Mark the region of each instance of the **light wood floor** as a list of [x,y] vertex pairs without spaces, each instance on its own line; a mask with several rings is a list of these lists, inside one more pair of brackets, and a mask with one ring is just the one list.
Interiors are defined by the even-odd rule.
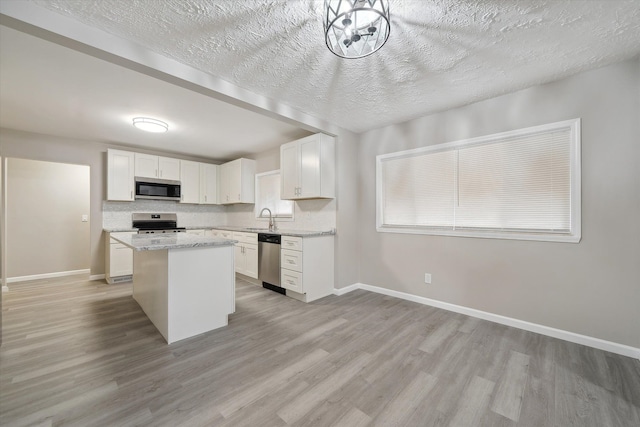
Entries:
[[362,291],[305,304],[243,282],[237,282],[237,309],[228,327],[167,346],[131,297],[131,284],[110,285],[72,278],[11,284],[3,305],[4,344],[0,349],[0,425],[128,426],[133,425],[172,426],[470,426],[640,426],[640,361],[389,297]]

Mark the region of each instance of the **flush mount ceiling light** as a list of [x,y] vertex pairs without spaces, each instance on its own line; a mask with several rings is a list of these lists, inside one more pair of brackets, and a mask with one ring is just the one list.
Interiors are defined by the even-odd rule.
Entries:
[[159,133],[168,131],[168,124],[162,121],[156,119],[143,117],[137,117],[133,119],[133,125],[137,128],[149,132]]
[[388,39],[390,31],[390,20],[388,0],[324,0],[324,27],[326,44],[331,52],[342,58],[359,58],[367,56],[379,50]]

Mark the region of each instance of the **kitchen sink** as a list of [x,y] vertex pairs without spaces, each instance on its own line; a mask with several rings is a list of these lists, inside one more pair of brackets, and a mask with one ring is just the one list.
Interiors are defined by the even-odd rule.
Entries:
[[265,232],[269,231],[268,228],[255,228],[247,227],[249,228],[244,228],[245,230],[250,231],[261,232]]

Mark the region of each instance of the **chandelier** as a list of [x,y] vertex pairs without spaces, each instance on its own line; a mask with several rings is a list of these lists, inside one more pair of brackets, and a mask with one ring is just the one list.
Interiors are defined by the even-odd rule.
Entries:
[[324,0],[324,21],[325,41],[330,51],[341,58],[359,58],[367,56],[380,49],[388,39],[390,31],[390,20],[388,0]]

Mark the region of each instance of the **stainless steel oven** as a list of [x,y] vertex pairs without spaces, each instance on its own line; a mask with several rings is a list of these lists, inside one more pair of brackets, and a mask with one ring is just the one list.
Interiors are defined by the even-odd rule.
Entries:
[[174,233],[179,233],[186,232],[185,227],[177,227],[177,214],[169,213],[160,214],[146,213],[132,213],[132,227],[138,229],[138,234],[151,234]]

